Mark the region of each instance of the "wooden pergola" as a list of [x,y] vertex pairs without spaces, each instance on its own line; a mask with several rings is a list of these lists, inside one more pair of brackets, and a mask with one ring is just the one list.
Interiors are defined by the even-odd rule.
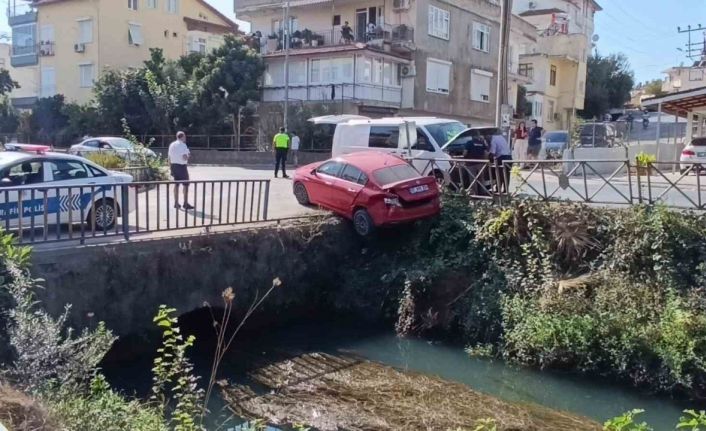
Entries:
[[666,113],[674,115],[676,117],[683,117],[687,118],[686,139],[687,144],[693,138],[694,132],[694,123],[696,123],[697,128],[696,132],[698,136],[703,136],[703,125],[706,118],[706,87],[702,87],[669,94],[664,96],[647,99],[642,102],[642,106],[646,108],[656,108],[659,113],[657,127],[657,138],[659,143],[661,121],[660,120],[661,113]]

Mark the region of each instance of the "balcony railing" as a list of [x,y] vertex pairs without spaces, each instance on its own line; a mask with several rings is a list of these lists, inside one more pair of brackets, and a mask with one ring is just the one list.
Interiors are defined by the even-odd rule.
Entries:
[[9,0],[8,3],[7,14],[8,18],[10,18],[28,14],[34,13],[35,9],[31,5],[29,2],[25,2],[23,1],[17,2],[13,0]]
[[17,56],[34,55],[38,53],[38,44],[26,44],[24,45],[12,45],[12,56]]
[[[308,49],[312,48],[349,45],[359,43],[364,43],[370,47],[382,49],[385,43],[391,44],[393,48],[398,48],[404,50],[413,50],[414,36],[414,29],[406,25],[379,25],[374,30],[357,32],[352,27],[347,31],[341,28],[321,30],[308,30],[294,31],[289,39],[290,49]],[[284,50],[285,45],[283,32],[278,34],[260,38],[260,53],[269,54]]]

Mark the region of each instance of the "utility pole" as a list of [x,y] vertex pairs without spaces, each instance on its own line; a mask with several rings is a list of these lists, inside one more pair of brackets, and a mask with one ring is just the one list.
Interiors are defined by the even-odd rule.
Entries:
[[288,60],[289,54],[289,42],[291,27],[289,12],[290,0],[286,0],[285,9],[285,15],[283,40],[285,52],[284,67],[285,86],[284,115],[283,121],[285,130],[288,132],[288,113],[289,91],[289,64]]
[[[687,49],[683,50],[688,58],[692,59],[696,57],[702,58],[706,53],[706,27],[702,27],[703,26],[700,24],[693,28],[689,24],[686,29],[682,29],[681,27],[677,27],[678,33],[686,33],[688,37],[688,41],[686,45],[685,45]],[[692,32],[700,32],[704,33],[703,41],[699,42],[692,42]]]
[[503,117],[507,117],[508,113],[503,110],[507,110],[508,102],[508,53],[510,30],[512,14],[512,0],[502,0],[501,7],[500,36],[500,48],[498,62],[498,78],[496,96],[496,114],[495,123],[498,128],[509,129],[509,121],[504,121]]

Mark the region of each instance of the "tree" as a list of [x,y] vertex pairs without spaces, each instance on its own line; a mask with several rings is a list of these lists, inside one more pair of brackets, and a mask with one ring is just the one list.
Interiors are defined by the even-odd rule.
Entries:
[[604,57],[597,53],[589,57],[587,67],[587,77],[584,109],[580,114],[585,118],[600,117],[612,108],[622,108],[630,99],[630,92],[634,85],[634,76],[627,59],[623,53],[614,54]]
[[42,98],[37,101],[32,111],[30,122],[31,127],[34,137],[44,142],[55,144],[61,143],[57,133],[68,125],[68,118],[64,112],[64,96],[60,94],[50,97]]
[[656,79],[645,83],[643,90],[645,95],[652,95],[656,97],[660,97],[666,94],[666,92],[662,91],[662,87],[663,81],[659,79]]
[[204,58],[194,72],[195,85],[198,89],[196,106],[199,119],[198,124],[209,125],[200,132],[209,133],[217,133],[225,131],[234,131],[234,120],[239,108],[245,106],[249,100],[257,100],[259,96],[259,81],[264,71],[264,64],[260,56],[246,44],[242,38],[232,35],[226,35],[223,45],[215,49]]
[[0,69],[0,95],[4,95],[10,92],[16,88],[20,88],[19,84],[11,78],[9,71],[5,69]]

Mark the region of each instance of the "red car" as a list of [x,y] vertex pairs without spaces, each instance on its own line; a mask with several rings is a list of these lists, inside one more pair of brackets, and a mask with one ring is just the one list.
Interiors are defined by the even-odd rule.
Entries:
[[421,175],[404,160],[396,156],[379,152],[357,152],[325,161],[307,165],[296,170],[293,180],[293,192],[299,203],[304,205],[315,204],[332,211],[352,220],[355,229],[361,236],[369,235],[376,227],[411,221],[436,215],[440,210],[439,190],[434,177]]

